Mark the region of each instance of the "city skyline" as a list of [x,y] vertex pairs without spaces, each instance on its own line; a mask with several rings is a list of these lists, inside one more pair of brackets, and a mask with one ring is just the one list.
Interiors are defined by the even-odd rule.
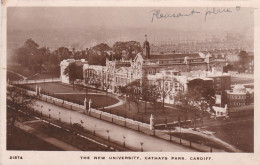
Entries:
[[[27,38],[32,38],[40,45],[56,48],[60,46],[67,46],[78,45],[82,48],[90,47],[102,42],[112,45],[115,41],[124,41],[135,40],[141,43],[144,39],[144,34],[147,34],[151,43],[160,43],[169,41],[178,42],[186,39],[197,40],[201,41],[212,36],[223,37],[228,33],[240,34],[244,40],[252,40],[253,36],[253,8],[228,8],[233,11],[230,13],[208,14],[205,19],[206,12],[215,9],[213,8],[142,8],[125,7],[123,8],[115,7],[32,7],[9,7],[7,16],[8,18],[7,24],[8,46],[9,49],[17,47],[22,45]],[[161,14],[173,14],[177,15],[181,13],[183,15],[191,13],[193,11],[200,12],[189,16],[164,18],[158,19],[155,14],[159,10]],[[214,8],[223,10],[227,8]]]

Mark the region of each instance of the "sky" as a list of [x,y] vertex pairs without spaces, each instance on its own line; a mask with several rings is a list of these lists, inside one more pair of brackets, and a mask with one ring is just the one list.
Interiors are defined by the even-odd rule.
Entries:
[[[249,8],[241,8],[238,10],[235,8],[229,8],[232,12],[228,13],[224,12],[217,14],[212,14],[208,15],[205,21],[205,16],[206,10],[212,11],[213,8],[156,8],[130,7],[120,7],[122,8],[104,7],[10,7],[8,10],[7,20],[8,24],[8,30],[22,30],[45,29],[51,28],[55,29],[66,28],[92,28],[99,27],[108,28],[131,27],[151,29],[160,29],[189,30],[204,30],[208,31],[221,30],[225,31],[230,30],[240,31],[243,32],[253,27],[253,10]],[[152,23],[153,10],[160,10],[160,14],[171,14],[175,13],[189,14],[193,9],[199,13],[188,16],[176,18],[169,18],[155,19]],[[216,8],[222,10],[225,8]]]

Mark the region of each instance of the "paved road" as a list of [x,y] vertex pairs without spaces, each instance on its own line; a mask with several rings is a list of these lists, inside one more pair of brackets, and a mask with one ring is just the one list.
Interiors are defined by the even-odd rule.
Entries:
[[[196,150],[179,145],[174,143],[141,133],[124,127],[101,120],[73,111],[48,103],[41,101],[37,101],[35,107],[37,109],[47,116],[48,116],[50,112],[51,118],[59,119],[60,116],[62,122],[70,123],[70,121],[73,123],[81,123],[81,121],[85,122],[82,124],[84,128],[91,131],[96,130],[96,134],[107,139],[109,134],[110,138],[110,140],[119,144],[123,144],[123,136],[126,136],[125,143],[126,141],[126,146],[134,150],[140,150],[141,146],[140,143],[143,142],[143,151],[160,151],[183,152],[195,152]],[[109,133],[107,132],[109,129]],[[51,109],[51,111],[48,110]]]

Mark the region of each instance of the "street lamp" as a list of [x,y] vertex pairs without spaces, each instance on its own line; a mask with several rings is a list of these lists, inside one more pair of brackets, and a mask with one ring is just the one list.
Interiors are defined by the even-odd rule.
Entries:
[[141,152],[143,152],[143,144],[145,143],[141,142],[140,141],[141,148]]
[[107,130],[108,136],[108,141],[110,141],[109,130]]
[[96,123],[94,126],[94,137],[95,135]]
[[123,134],[123,147],[125,147],[125,140],[126,138]]
[[182,143],[181,140],[181,126],[180,115],[178,118],[180,130],[180,143]]
[[50,117],[51,119],[50,114],[51,109],[48,109],[49,113],[49,119]]
[[42,111],[43,105],[41,105],[41,114],[42,116]]

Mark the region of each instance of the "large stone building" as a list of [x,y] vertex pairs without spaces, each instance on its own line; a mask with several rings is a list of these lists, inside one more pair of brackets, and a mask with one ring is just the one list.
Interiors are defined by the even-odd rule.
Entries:
[[[205,81],[210,81],[215,90],[218,91],[226,90],[230,89],[230,75],[216,74],[216,67],[214,59],[210,54],[196,53],[182,54],[178,53],[166,54],[151,54],[150,49],[150,45],[146,37],[146,39],[143,45],[143,52],[137,54],[133,60],[132,59],[125,61],[124,59],[119,61],[106,61],[106,66],[90,65],[86,63],[83,66],[83,77],[85,85],[92,85],[99,84],[99,88],[106,89],[111,92],[117,93],[120,86],[124,86],[136,80],[142,81],[145,79],[149,81],[149,83],[160,83],[156,85],[163,85],[168,94],[165,99],[167,103],[173,103],[173,95],[178,91],[187,91],[187,84],[194,79],[199,79]],[[64,66],[69,65],[65,61],[61,63],[61,70],[64,70]],[[68,82],[66,76],[62,75],[62,82]]]

